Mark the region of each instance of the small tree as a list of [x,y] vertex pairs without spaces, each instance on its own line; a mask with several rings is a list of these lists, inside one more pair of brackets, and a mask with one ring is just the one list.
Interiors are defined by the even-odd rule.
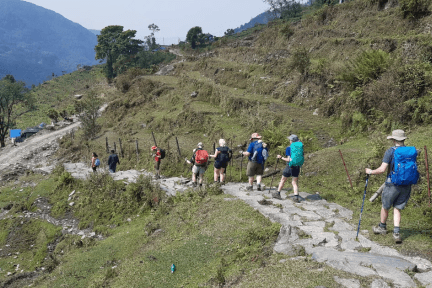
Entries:
[[159,27],[153,23],[148,26],[148,27],[151,32],[152,30],[152,32],[150,36],[151,43],[150,44],[150,50],[151,50],[157,47],[156,46],[155,33],[160,31]]
[[198,26],[191,28],[188,32],[186,38],[187,41],[191,43],[192,50],[196,48],[196,44],[199,39],[199,35],[202,34],[202,28]]
[[12,75],[7,75],[2,79],[0,81],[0,141],[1,147],[5,147],[5,139],[7,135],[9,130],[13,125],[18,117],[28,111],[22,110],[17,108],[19,103],[22,108],[32,107],[32,99],[26,87],[24,82],[17,82]]
[[82,112],[79,117],[82,124],[83,133],[83,137],[87,140],[94,139],[101,128],[101,126],[97,124],[97,119],[100,115],[99,109],[101,103],[94,92],[91,92],[86,98],[81,101],[82,108]]
[[226,36],[230,36],[235,34],[235,33],[234,29],[227,29],[226,33],[225,31],[224,34]]

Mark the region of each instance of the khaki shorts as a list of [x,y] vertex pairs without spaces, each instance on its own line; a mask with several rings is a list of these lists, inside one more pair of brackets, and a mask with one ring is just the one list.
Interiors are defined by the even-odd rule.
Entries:
[[197,174],[204,174],[206,170],[206,166],[198,166],[194,165],[192,169],[192,173]]
[[263,175],[263,164],[261,164],[254,162],[249,161],[247,165],[247,171],[246,173],[248,177],[252,177],[256,175]]

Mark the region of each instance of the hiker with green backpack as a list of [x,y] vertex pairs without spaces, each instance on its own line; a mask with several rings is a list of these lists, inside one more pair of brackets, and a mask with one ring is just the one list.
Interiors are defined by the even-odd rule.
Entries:
[[207,151],[203,149],[203,144],[204,143],[200,142],[197,144],[197,148],[193,150],[193,155],[191,159],[189,161],[187,158],[185,159],[188,164],[193,165],[192,172],[192,185],[193,187],[197,187],[197,177],[199,174],[199,186],[202,187],[203,180],[203,176],[207,168],[208,163],[209,155]]
[[232,150],[227,147],[226,145],[226,141],[223,139],[219,139],[219,146],[221,147],[216,148],[215,154],[213,155],[209,155],[209,157],[215,158],[214,169],[214,182],[217,183],[224,184],[225,178],[225,170],[232,157]]
[[374,170],[365,167],[366,174],[371,175],[384,173],[387,169],[387,177],[382,194],[382,206],[379,225],[373,227],[374,234],[380,234],[384,235],[387,233],[386,224],[390,209],[393,205],[394,211],[394,223],[393,238],[397,244],[403,243],[400,234],[400,230],[401,212],[405,207],[410,197],[411,189],[411,184],[416,184],[419,178],[416,161],[419,151],[413,146],[405,146],[404,142],[406,138],[404,130],[394,130],[391,135],[386,138],[392,141],[394,146],[386,150],[382,162],[381,166]]
[[282,157],[281,155],[277,155],[277,158],[287,162],[285,169],[283,170],[283,174],[278,187],[277,192],[272,193],[272,197],[276,199],[282,200],[280,193],[288,177],[292,177],[292,182],[294,193],[293,202],[300,203],[298,188],[298,177],[300,173],[300,169],[304,162],[304,158],[303,143],[299,141],[298,135],[291,134],[288,138],[290,142],[290,146],[286,148],[285,155],[287,157]]

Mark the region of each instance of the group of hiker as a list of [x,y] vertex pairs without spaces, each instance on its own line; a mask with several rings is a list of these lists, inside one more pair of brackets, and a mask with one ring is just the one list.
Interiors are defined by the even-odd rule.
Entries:
[[[367,175],[380,174],[387,171],[387,176],[382,194],[382,206],[380,223],[372,229],[375,234],[387,234],[386,223],[390,208],[394,207],[394,225],[393,236],[397,244],[402,242],[400,234],[401,211],[405,208],[411,194],[411,185],[417,183],[419,176],[417,169],[416,159],[419,152],[415,147],[407,147],[404,142],[407,138],[403,130],[395,130],[386,138],[393,141],[393,146],[386,150],[380,167],[374,170],[368,168],[364,169]],[[194,150],[190,159],[185,158],[186,163],[192,166],[192,187],[203,186],[203,176],[209,164],[209,158],[214,158],[214,183],[225,184],[225,177],[226,169],[234,154],[224,139],[220,139],[214,154],[210,155],[204,148],[203,142],[199,142]],[[276,191],[271,194],[273,198],[282,200],[281,193],[287,179],[291,176],[294,195],[292,201],[300,203],[298,180],[301,167],[304,163],[304,157],[303,144],[296,135],[292,134],[287,137],[290,144],[285,150],[285,155],[276,155],[277,161],[281,160],[287,162]],[[253,133],[250,138],[250,143],[246,151],[240,151],[240,155],[249,157],[246,172],[248,179],[247,191],[253,191],[253,185],[256,176],[257,191],[262,191],[261,184],[265,163],[269,156],[268,145],[262,141],[262,137],[257,133]],[[161,160],[165,158],[165,150],[152,145],[152,150],[155,162],[154,166],[156,179],[160,179]],[[115,173],[116,165],[120,163],[119,158],[113,149],[108,160],[109,172]],[[97,154],[93,152],[91,163],[94,172],[100,164]]]

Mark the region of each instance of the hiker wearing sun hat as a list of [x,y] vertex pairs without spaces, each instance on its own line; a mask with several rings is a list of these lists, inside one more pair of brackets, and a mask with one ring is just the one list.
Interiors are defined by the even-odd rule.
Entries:
[[248,151],[239,151],[244,156],[248,156],[249,160],[247,166],[247,173],[249,185],[246,189],[252,192],[253,188],[254,177],[257,176],[257,190],[261,192],[261,182],[264,169],[264,164],[267,158],[268,154],[268,149],[266,144],[261,141],[261,136],[257,133],[252,133],[250,140],[251,142],[247,150]]
[[160,149],[156,146],[152,146],[151,149],[153,152],[154,153],[153,156],[155,160],[154,169],[155,167],[155,178],[158,179],[160,178],[160,167],[162,156]]
[[193,150],[193,155],[191,159],[189,161],[187,158],[185,159],[188,164],[193,165],[192,172],[192,184],[195,188],[197,185],[197,177],[199,174],[199,185],[201,188],[203,181],[203,176],[207,168],[208,163],[209,155],[207,151],[203,149],[203,144],[204,143],[200,142],[197,144],[197,148]]
[[393,236],[396,243],[401,243],[402,241],[400,234],[400,230],[401,212],[405,207],[410,197],[411,189],[411,184],[416,184],[419,177],[416,161],[418,152],[413,146],[407,147],[404,142],[407,138],[403,130],[394,130],[391,135],[386,138],[393,141],[394,146],[388,149],[385,153],[380,167],[374,170],[366,168],[365,173],[371,175],[384,173],[387,169],[387,177],[382,194],[382,199],[381,220],[378,226],[373,227],[374,234],[387,234],[386,223],[391,206],[394,206],[394,227]]

